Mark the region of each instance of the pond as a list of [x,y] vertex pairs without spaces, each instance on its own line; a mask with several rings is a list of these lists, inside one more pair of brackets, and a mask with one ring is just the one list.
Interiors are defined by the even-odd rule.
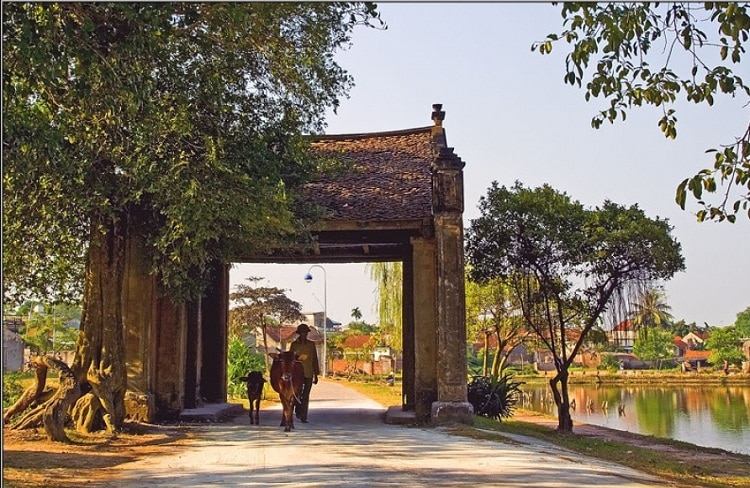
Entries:
[[[570,410],[574,421],[598,425],[614,429],[678,440],[705,447],[715,447],[738,453],[750,455],[750,386],[702,386],[592,385],[569,385],[571,402],[575,401],[575,408]],[[524,398],[519,407],[556,416],[556,409],[548,385],[523,385]]]

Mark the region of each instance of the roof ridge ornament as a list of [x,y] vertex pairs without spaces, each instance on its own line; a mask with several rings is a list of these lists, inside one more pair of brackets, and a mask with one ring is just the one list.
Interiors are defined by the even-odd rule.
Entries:
[[445,113],[442,109],[442,104],[433,104],[432,106],[433,110],[432,115],[432,119],[434,122],[436,127],[441,127],[443,121],[445,117]]
[[438,147],[447,147],[447,139],[442,124],[445,117],[445,113],[442,109],[442,104],[433,104],[432,120],[434,121],[434,125],[431,129],[432,142]]

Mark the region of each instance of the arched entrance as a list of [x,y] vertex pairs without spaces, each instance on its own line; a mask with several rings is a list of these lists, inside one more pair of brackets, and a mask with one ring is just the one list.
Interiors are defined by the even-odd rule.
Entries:
[[[233,261],[284,263],[342,263],[396,261],[403,262],[404,410],[414,410],[417,420],[435,423],[472,422],[472,408],[466,399],[466,343],[463,264],[463,163],[446,144],[441,105],[433,105],[432,126],[387,132],[316,137],[312,145],[318,150],[351,159],[352,166],[348,173],[306,185],[307,198],[325,210],[326,217],[312,230],[312,244],[294,249],[279,249],[270,256],[240,255]],[[168,418],[203,401],[226,402],[226,360],[228,300],[228,265],[217,265],[216,281],[203,299],[187,305],[174,306],[156,295],[153,282],[138,261],[137,242],[129,256],[126,290],[126,348],[129,376],[128,413],[146,420]]]

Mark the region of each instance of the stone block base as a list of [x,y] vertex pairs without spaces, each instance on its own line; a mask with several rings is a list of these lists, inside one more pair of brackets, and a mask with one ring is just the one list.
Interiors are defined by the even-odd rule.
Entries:
[[469,424],[473,424],[474,415],[473,406],[467,402],[444,402],[438,401],[431,404],[431,423],[434,425],[442,425],[454,423]]
[[149,394],[138,394],[131,392],[126,392],[124,401],[125,405],[126,418],[147,423],[153,423],[155,419],[155,405],[153,395]]

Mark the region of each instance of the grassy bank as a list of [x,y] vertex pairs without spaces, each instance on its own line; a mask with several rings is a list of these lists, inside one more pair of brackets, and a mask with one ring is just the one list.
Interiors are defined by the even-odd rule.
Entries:
[[[715,449],[706,448],[683,442],[660,439],[603,428],[599,431],[611,433],[604,436],[590,436],[573,433],[561,433],[555,430],[555,424],[537,413],[523,412],[523,421],[511,418],[500,422],[481,417],[475,417],[473,426],[456,426],[450,430],[456,435],[499,442],[513,442],[507,434],[531,437],[577,453],[626,466],[642,472],[657,476],[677,486],[684,487],[750,487],[750,457]],[[380,383],[352,382],[345,384],[386,406],[401,405],[401,389],[399,384],[392,388]]]
[[[696,373],[685,373],[669,370],[664,371],[654,370],[630,370],[613,372],[590,370],[572,370],[569,377],[569,384],[658,384],[679,385],[738,385],[745,386],[750,385],[750,374],[733,373],[726,375],[721,372],[715,372],[708,369],[704,372]],[[546,374],[515,374],[514,379],[531,384],[547,383],[554,375],[552,371]]]

